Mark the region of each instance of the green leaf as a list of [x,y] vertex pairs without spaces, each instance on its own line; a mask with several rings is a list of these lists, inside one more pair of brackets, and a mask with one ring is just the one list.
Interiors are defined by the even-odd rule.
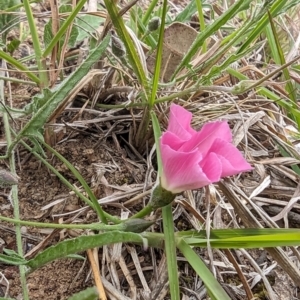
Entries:
[[19,39],[14,39],[9,43],[7,45],[7,51],[11,54],[18,48],[21,42]]
[[2,50],[0,50],[0,58],[1,58],[5,60],[10,64],[14,66],[16,68],[22,71],[24,71],[29,78],[33,81],[38,84],[40,83],[40,79],[35,75],[33,74],[35,73],[30,72],[28,68],[17,60],[13,58],[13,57],[6,53]]
[[135,46],[126,28],[123,20],[120,16],[116,5],[114,1],[104,0],[106,7],[112,22],[119,37],[124,44],[129,62],[135,73],[139,81],[143,88],[147,89],[148,85],[146,75],[141,62],[140,58],[137,53]]
[[63,241],[55,245],[50,247],[38,254],[32,259],[27,262],[27,266],[30,267],[30,272],[56,259],[63,258],[67,257],[68,255],[73,254],[84,251],[91,248],[100,247],[104,245],[117,243],[122,242],[131,242],[139,244],[143,244],[143,239],[141,235],[135,233],[131,233],[118,231],[114,231],[110,232],[107,232],[90,236],[83,236],[76,238],[68,240]]
[[64,22],[62,24],[57,33],[52,39],[48,46],[46,48],[43,54],[44,59],[45,58],[50,54],[52,50],[55,46],[61,39],[66,32],[71,23],[73,22],[79,12],[82,8],[86,1],[87,0],[79,0],[77,3],[77,5],[75,7]]
[[24,265],[28,262],[24,258],[18,255],[15,251],[7,249],[2,250],[7,254],[0,254],[0,262],[5,263],[3,264],[14,265]]
[[180,250],[194,270],[202,280],[206,287],[208,292],[211,297],[215,297],[212,299],[226,300],[230,300],[229,296],[227,294],[219,283],[214,276],[210,271],[202,260],[188,244],[182,239],[181,238],[177,244],[178,249]]
[[44,105],[45,105],[50,98],[57,92],[57,87],[54,88],[56,89],[51,90],[48,88],[43,89],[43,90],[42,94],[38,94],[34,96],[33,95],[32,101],[24,107],[25,114],[28,114],[36,112]]
[[[211,230],[209,242],[211,247],[220,249],[229,248],[235,249],[240,248],[263,248],[285,246],[300,246],[300,229],[266,229],[254,228],[250,229]],[[183,237],[187,244],[194,246],[203,247],[207,247],[207,240],[206,233],[204,230],[197,232],[192,231],[188,232],[180,232],[176,233],[177,237]]]
[[92,287],[85,289],[85,290],[75,294],[71,296],[68,300],[94,300],[98,299],[98,292],[96,288],[97,287]]
[[[9,32],[9,31],[5,29],[7,28],[11,29],[18,24],[19,18],[12,14],[1,13],[0,16],[0,24],[1,32],[3,32],[2,36],[4,41],[6,40],[6,37]],[[9,10],[10,11],[14,11],[14,12],[18,10],[18,5],[21,3],[20,0],[0,0],[0,11],[5,11]],[[14,25],[14,26],[11,25],[15,24]]]
[[104,21],[105,20],[101,17],[90,15],[80,15],[75,19],[75,23],[74,26],[76,25],[77,30],[78,28],[78,35],[76,41],[77,43],[83,40],[91,35],[91,32],[96,33],[98,28]]
[[188,5],[177,15],[174,21],[175,22],[185,22],[190,21],[192,16],[197,12],[197,6],[196,1],[190,1]]
[[203,31],[199,34],[189,50],[178,67],[177,68],[173,76],[174,77],[180,71],[183,66],[187,66],[188,65],[192,58],[201,47],[205,40],[212,35],[224,25],[227,21],[231,19],[239,12],[245,9],[249,6],[252,1],[250,0],[241,0],[237,1],[231,6],[228,9],[224,14],[217,19],[211,24],[206,27],[204,31]]

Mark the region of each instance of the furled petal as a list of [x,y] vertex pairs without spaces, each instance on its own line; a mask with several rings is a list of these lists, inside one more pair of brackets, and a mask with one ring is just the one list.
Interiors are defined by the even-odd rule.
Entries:
[[179,151],[191,151],[197,147],[204,157],[210,149],[216,138],[219,138],[227,142],[232,142],[232,135],[229,126],[227,122],[217,121],[218,122],[213,122],[205,124],[200,131],[193,135],[190,140],[183,144]]
[[182,146],[185,141],[178,138],[178,136],[173,133],[169,131],[167,131],[163,133],[160,139],[161,144],[169,145],[173,150],[177,150]]
[[168,127],[167,131],[169,131],[175,134],[179,138],[183,140],[187,140],[191,138],[192,135],[196,133],[197,132],[193,129],[192,129],[190,124],[192,118],[192,114],[180,106],[175,104],[172,104],[170,108],[170,114]]
[[170,191],[175,194],[190,189],[195,189],[200,188],[211,183],[211,182],[202,170],[199,164],[202,158],[202,156],[200,152],[196,150],[195,151],[186,153],[173,150],[167,145],[161,143],[161,149],[163,168],[163,172],[161,180],[162,187]]
[[212,183],[219,181],[221,177],[222,171],[222,163],[217,154],[213,153],[209,153],[205,158],[200,164],[200,168],[201,167],[203,171]]
[[222,173],[221,175],[222,177],[234,175],[242,172],[252,170],[252,168],[250,164],[244,159],[241,153],[235,146],[220,139],[216,139],[209,151],[214,153],[219,156],[220,161],[221,159],[222,165]]

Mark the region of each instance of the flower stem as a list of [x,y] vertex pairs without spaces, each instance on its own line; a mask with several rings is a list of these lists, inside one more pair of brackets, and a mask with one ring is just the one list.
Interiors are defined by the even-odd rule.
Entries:
[[144,217],[147,215],[148,215],[153,211],[153,207],[152,206],[148,204],[147,206],[146,206],[141,210],[130,218],[131,219],[143,218]]
[[172,211],[172,205],[170,204],[163,207],[162,210],[163,221],[163,225],[165,240],[165,250],[167,261],[168,274],[169,278],[169,283],[171,298],[173,300],[180,300],[179,285],[178,273],[176,253],[176,245],[174,233],[174,227]]

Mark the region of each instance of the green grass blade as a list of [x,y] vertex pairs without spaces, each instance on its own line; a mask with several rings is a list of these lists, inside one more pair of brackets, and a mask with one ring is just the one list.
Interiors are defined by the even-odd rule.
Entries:
[[176,247],[174,231],[174,224],[172,210],[172,206],[170,203],[169,205],[162,207],[163,228],[165,240],[165,253],[167,260],[168,275],[169,283],[171,298],[173,300],[180,300],[178,270],[176,252]]
[[[210,242],[211,247],[220,249],[231,248],[237,249],[240,248],[263,248],[283,246],[300,246],[300,229],[262,229],[237,229],[211,230],[210,238],[209,242]],[[183,237],[187,244],[200,247],[207,247],[207,242],[205,230],[201,232],[186,233],[179,233],[175,235]]]
[[247,8],[252,1],[250,0],[239,0],[234,3],[222,16],[215,20],[212,24],[207,26],[204,31],[199,34],[189,50],[177,68],[174,75],[173,76],[172,80],[173,80],[176,74],[180,71],[182,67],[188,65],[192,58],[196,53],[202,46],[206,39],[211,36],[215,32],[220,29],[222,25],[223,25],[229,20],[233,18],[236,14],[242,10]]
[[22,71],[33,81],[38,84],[42,83],[41,82],[41,81],[38,77],[28,70],[28,68],[22,64],[17,60],[12,57],[8,54],[6,53],[2,50],[0,50],[0,58],[5,60],[10,64],[17,68],[18,70]]
[[50,42],[48,46],[45,50],[43,54],[42,53],[43,58],[45,58],[50,54],[52,50],[59,41],[61,38],[65,33],[72,22],[73,22],[77,15],[79,13],[86,2],[86,0],[79,0],[73,11],[68,17],[59,29],[55,36],[53,38]]
[[[276,53],[276,55],[277,59],[280,60],[276,63],[283,65],[286,64],[285,58],[276,30],[271,14],[268,11],[268,15],[272,31],[273,38],[275,43],[275,44],[272,46],[276,48],[272,50]],[[286,67],[284,70],[283,68],[283,73],[284,77],[287,82],[286,86],[286,90],[291,100],[295,103],[295,107],[297,107],[297,97],[295,88],[292,83],[289,71]],[[296,118],[297,124],[298,124],[298,128],[300,128],[300,119]]]
[[157,51],[156,57],[154,74],[153,79],[151,92],[150,101],[149,99],[150,108],[153,107],[155,100],[158,87],[159,80],[161,68],[161,65],[163,50],[164,31],[165,27],[165,21],[167,10],[167,0],[164,0],[163,3],[162,15],[161,20],[161,24],[159,33],[159,37]]
[[121,39],[124,44],[129,62],[133,69],[141,85],[148,91],[147,85],[148,87],[146,75],[141,63],[140,59],[135,48],[134,44],[129,35],[126,28],[122,18],[119,15],[117,7],[113,1],[108,0],[104,0],[106,7],[119,38]]
[[147,24],[149,22],[151,15],[151,13],[154,11],[156,4],[157,6],[158,0],[152,0],[149,5],[144,15],[142,20],[143,24]]
[[[248,34],[247,38],[242,45],[239,50],[241,52],[248,48],[257,38],[267,25],[269,21],[267,16],[265,13],[268,11],[264,8],[261,13],[258,16],[257,21],[253,23],[255,26],[253,30]],[[272,4],[270,9],[269,11],[270,13],[273,17],[277,15],[281,12],[283,8],[286,4],[286,1],[278,0]]]
[[39,39],[38,33],[32,11],[30,5],[30,1],[28,0],[24,0],[23,2],[30,30],[30,34],[31,34],[34,51],[39,72],[40,80],[41,80],[40,84],[43,88],[44,87],[48,86],[48,81],[46,62],[42,57],[42,52]]
[[231,300],[227,294],[211,272],[210,271],[202,260],[195,252],[183,239],[179,239],[177,243],[178,248],[187,260],[191,266],[202,280],[206,287],[209,294],[213,299],[224,300]]

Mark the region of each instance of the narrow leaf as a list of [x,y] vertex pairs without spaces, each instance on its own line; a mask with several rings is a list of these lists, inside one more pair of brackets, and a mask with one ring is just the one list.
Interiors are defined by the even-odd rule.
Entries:
[[63,241],[55,245],[48,248],[35,256],[33,259],[29,260],[27,264],[30,268],[30,272],[56,259],[63,258],[67,257],[68,255],[73,254],[84,251],[88,249],[99,247],[104,245],[117,243],[122,242],[131,242],[139,244],[143,244],[143,239],[141,235],[134,233],[123,232],[117,231],[111,231],[113,232],[108,232],[90,236],[83,236],[76,238],[68,240]]

